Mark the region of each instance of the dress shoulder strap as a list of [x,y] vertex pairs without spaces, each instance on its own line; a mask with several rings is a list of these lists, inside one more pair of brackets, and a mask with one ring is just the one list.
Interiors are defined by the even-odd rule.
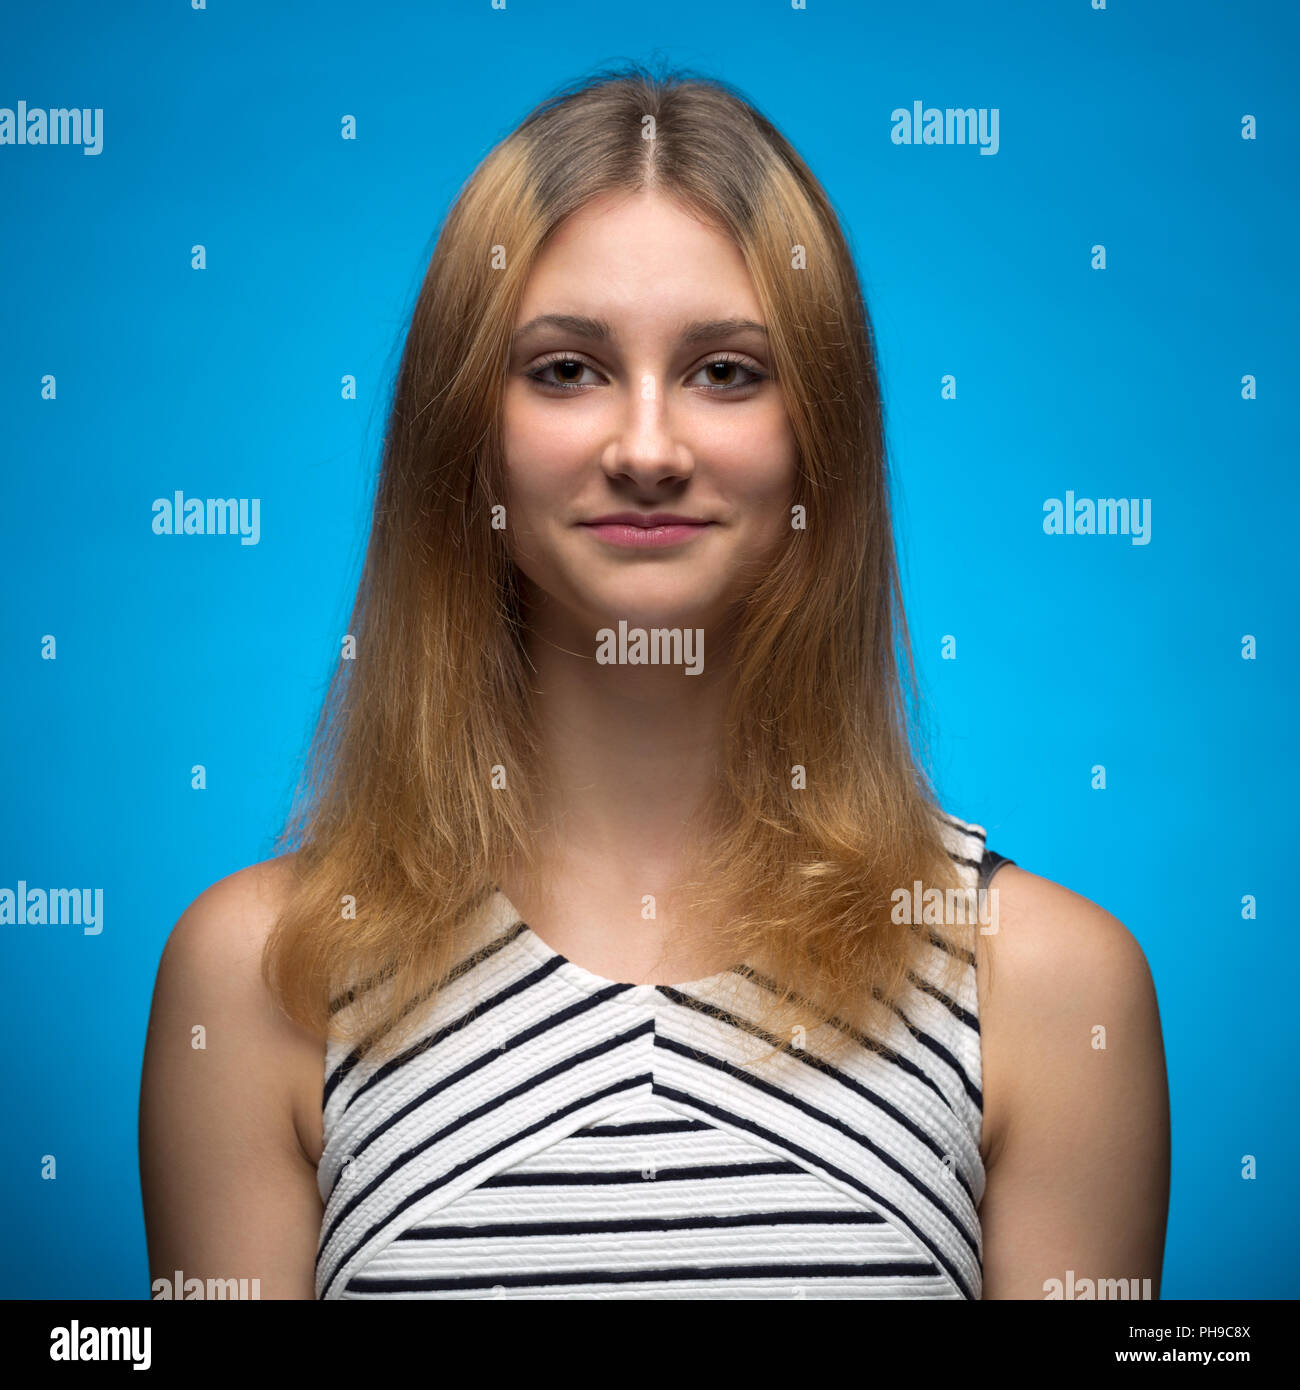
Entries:
[[985,848],[979,868],[978,883],[979,888],[987,888],[995,873],[1003,866],[1009,864],[1014,866],[1016,861],[989,849]]

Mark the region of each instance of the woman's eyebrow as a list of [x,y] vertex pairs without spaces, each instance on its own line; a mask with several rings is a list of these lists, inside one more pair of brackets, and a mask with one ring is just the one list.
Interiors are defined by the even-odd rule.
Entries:
[[767,331],[764,325],[752,320],[741,318],[732,318],[708,321],[700,321],[686,325],[680,334],[682,342],[690,344],[703,340],[716,338],[743,331],[755,331],[766,336]]
[[516,341],[539,329],[547,327],[555,328],[596,341],[613,341],[615,337],[611,328],[605,321],[584,316],[561,314],[544,314],[533,318],[516,330],[511,339]]
[[[516,330],[512,340],[516,341],[541,328],[556,328],[595,341],[617,342],[617,336],[606,321],[586,316],[563,314],[544,314],[535,317]],[[679,339],[686,345],[743,331],[755,331],[766,335],[767,331],[764,325],[752,320],[741,318],[689,322],[680,329]]]

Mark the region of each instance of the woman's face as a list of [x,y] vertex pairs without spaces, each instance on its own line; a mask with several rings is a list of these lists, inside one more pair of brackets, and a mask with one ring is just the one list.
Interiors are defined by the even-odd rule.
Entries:
[[[788,535],[798,455],[780,387],[771,379],[772,364],[757,296],[740,251],[728,237],[656,193],[603,196],[569,218],[547,241],[529,279],[515,326],[504,403],[508,533],[526,593],[548,627],[565,626],[578,641],[624,618],[629,626],[710,628],[752,587]],[[663,512],[697,523],[678,531],[594,522],[613,515],[645,521]]]

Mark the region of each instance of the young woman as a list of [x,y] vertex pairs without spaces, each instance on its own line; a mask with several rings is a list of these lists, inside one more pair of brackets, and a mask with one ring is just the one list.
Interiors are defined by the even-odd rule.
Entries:
[[781,134],[722,84],[633,69],[595,78],[546,102],[488,156],[455,201],[437,245],[404,347],[357,607],[286,854],[214,884],[180,918],[159,966],[143,1079],[140,1150],[151,1265],[161,1275],[260,1279],[261,1297],[793,1297],[1044,1298],[1058,1279],[1149,1279],[1158,1293],[1168,1187],[1167,1096],[1158,1012],[1146,961],[1130,933],[1102,908],[993,854],[980,827],[944,813],[911,751],[915,696],[892,543],[881,407],[868,318],[846,242],[825,193]]

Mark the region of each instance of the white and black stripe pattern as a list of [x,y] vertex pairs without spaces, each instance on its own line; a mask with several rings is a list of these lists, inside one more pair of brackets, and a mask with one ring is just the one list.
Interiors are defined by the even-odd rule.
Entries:
[[[979,1298],[981,1287],[981,1068],[973,953],[954,998],[930,983],[942,961],[938,945],[929,946],[886,1048],[858,1045],[833,1067],[810,1051],[788,1053],[746,1068],[771,1045],[750,1023],[768,981],[744,969],[675,987],[616,984],[569,962],[535,936],[497,892],[479,923],[479,946],[440,993],[411,1046],[389,1063],[358,1061],[335,1041],[327,1048],[323,1153],[317,1177],[325,1207],[315,1276],[318,1298],[631,1298],[896,1297]],[[981,828],[947,818],[944,834],[964,881],[974,887],[993,866]]]

